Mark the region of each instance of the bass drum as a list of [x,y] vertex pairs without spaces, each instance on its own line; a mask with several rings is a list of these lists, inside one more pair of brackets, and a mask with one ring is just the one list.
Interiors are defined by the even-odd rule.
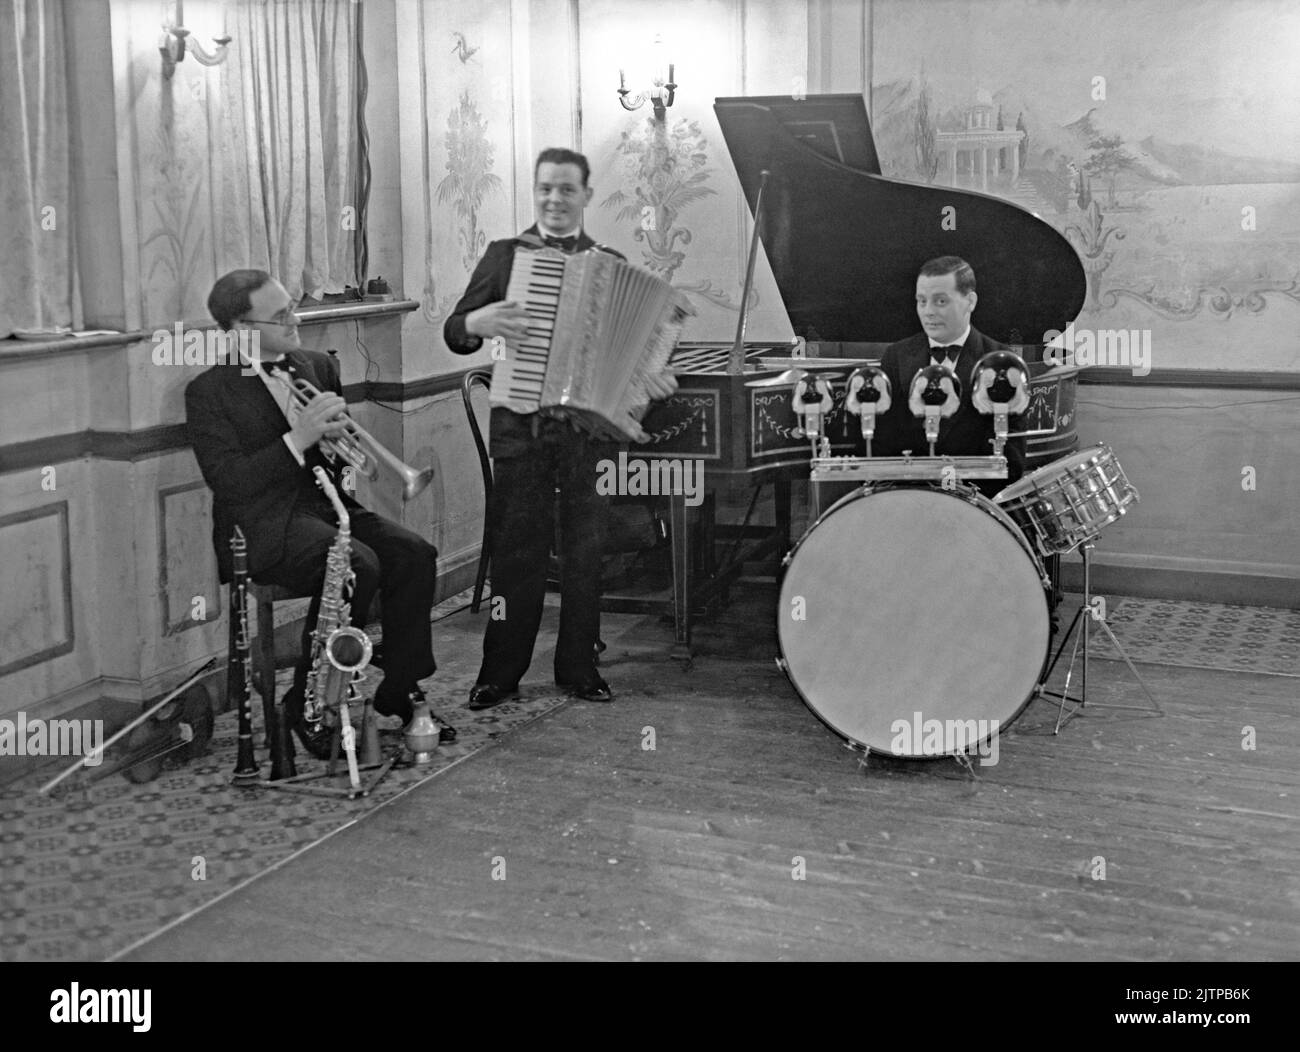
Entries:
[[782,666],[808,707],[837,734],[876,753],[926,759],[970,750],[1011,723],[1031,700],[1048,655],[1050,613],[1042,563],[1006,513],[973,490],[883,486],[853,493],[838,501],[813,525],[787,557],[778,616]]

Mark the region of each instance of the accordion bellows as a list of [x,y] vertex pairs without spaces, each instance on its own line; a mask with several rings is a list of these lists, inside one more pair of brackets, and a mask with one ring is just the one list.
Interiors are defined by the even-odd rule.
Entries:
[[494,364],[488,402],[523,414],[544,411],[573,416],[597,433],[613,431],[632,438],[650,400],[644,380],[665,368],[687,317],[694,313],[683,295],[659,277],[598,249],[567,256],[549,248],[535,251],[516,249],[506,297],[522,306],[530,316],[528,339],[507,347],[505,357]]

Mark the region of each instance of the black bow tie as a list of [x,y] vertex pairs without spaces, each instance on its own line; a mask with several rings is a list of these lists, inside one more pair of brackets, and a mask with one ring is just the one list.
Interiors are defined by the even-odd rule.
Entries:
[[576,235],[565,237],[557,237],[545,235],[543,241],[547,247],[557,248],[567,253],[575,251],[578,239]]
[[963,348],[962,345],[951,345],[942,347],[931,347],[930,352],[932,362],[937,363],[942,363],[949,357],[958,358]]
[[[266,374],[276,370],[282,370],[292,364],[287,354],[273,359],[266,359],[256,358],[249,361],[254,370]],[[245,375],[253,375],[252,371]]]

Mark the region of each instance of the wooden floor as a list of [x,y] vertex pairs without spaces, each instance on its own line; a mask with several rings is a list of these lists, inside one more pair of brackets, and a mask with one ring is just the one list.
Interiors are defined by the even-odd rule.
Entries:
[[[1148,665],[1139,669],[1168,714],[1163,718],[1091,709],[1053,737],[1055,706],[1038,700],[1002,736],[998,763],[968,773],[949,760],[904,762],[873,756],[866,767],[808,712],[771,661],[722,657],[705,632],[692,670],[664,656],[665,628],[648,617],[634,650],[623,649],[604,669],[619,696],[611,706],[575,703],[521,730],[127,955],[138,960],[430,959],[1279,960],[1300,957],[1300,739],[1295,678]],[[1090,701],[1138,704],[1140,692],[1121,663],[1093,660]],[[763,650],[763,619],[753,615],[747,642]],[[1243,727],[1255,727],[1256,750],[1242,750]],[[468,650],[482,625],[465,614]],[[746,624],[743,603],[727,619]],[[641,747],[653,727],[655,749]],[[806,879],[792,877],[801,858]]]

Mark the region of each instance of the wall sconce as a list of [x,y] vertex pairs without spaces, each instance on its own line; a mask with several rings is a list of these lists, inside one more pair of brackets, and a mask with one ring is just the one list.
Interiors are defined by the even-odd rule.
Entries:
[[176,64],[182,61],[188,51],[202,66],[213,66],[226,60],[228,46],[232,39],[229,35],[214,37],[215,51],[208,52],[183,24],[183,0],[174,0],[162,26],[164,33],[159,46],[162,59],[162,75],[164,79],[172,79]]
[[661,36],[655,35],[650,87],[632,94],[626,85],[625,69],[619,68],[620,86],[618,90],[620,102],[624,109],[631,111],[638,109],[648,100],[652,103],[654,120],[665,121],[666,109],[673,104],[677,85],[674,81],[675,64],[666,63],[666,76],[664,71],[665,66],[662,61],[663,47]]

